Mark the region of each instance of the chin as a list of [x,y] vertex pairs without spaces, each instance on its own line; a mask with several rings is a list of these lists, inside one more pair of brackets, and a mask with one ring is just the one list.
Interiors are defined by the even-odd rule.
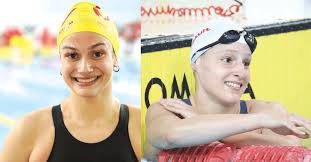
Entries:
[[96,97],[99,93],[99,92],[95,90],[85,89],[77,89],[79,90],[74,90],[75,94],[81,97]]
[[241,96],[242,95],[233,94],[235,95],[231,94],[233,95],[227,95],[223,98],[223,102],[227,105],[231,105],[230,106],[240,102]]

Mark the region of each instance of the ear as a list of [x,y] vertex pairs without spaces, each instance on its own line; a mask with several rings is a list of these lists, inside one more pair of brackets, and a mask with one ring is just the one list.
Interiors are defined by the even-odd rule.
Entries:
[[62,76],[62,72],[63,74],[62,69],[62,61],[60,61],[60,70],[59,68],[60,72],[61,77]]
[[113,55],[113,65],[117,65],[118,63],[118,59],[114,53]]
[[198,67],[197,66],[194,62],[193,64],[192,62],[191,67],[194,73],[195,72],[196,72]]
[[192,70],[195,72],[198,70],[198,67],[200,63],[200,57],[193,63],[191,63]]

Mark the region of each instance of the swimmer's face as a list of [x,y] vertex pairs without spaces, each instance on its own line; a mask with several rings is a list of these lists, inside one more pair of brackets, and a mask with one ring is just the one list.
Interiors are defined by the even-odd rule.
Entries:
[[80,32],[78,33],[74,33],[64,39],[60,46],[61,69],[62,75],[66,83],[70,88],[73,92],[80,96],[88,97],[92,97],[97,96],[101,92],[107,89],[111,88],[111,84],[113,67],[117,62],[117,61],[114,55],[112,46],[108,39],[98,34],[91,32]]
[[239,101],[241,96],[244,92],[249,82],[250,78],[250,70],[249,66],[251,61],[251,52],[249,48],[246,44],[237,42],[230,44],[219,44],[208,50],[206,53],[199,57],[195,64],[191,64],[195,72],[198,86],[204,90],[210,99],[212,99],[217,102],[221,102],[222,104],[229,105],[235,104]]

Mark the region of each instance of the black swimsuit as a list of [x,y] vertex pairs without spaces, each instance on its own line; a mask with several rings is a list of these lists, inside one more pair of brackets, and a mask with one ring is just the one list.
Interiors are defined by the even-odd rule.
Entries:
[[138,162],[133,149],[130,142],[128,131],[129,111],[127,106],[122,104],[120,107],[120,112],[118,125],[111,135],[104,140],[97,143],[85,143],[80,141],[73,137],[67,129],[64,123],[60,105],[54,106],[52,109],[52,113],[55,130],[55,137],[53,147],[47,162]]

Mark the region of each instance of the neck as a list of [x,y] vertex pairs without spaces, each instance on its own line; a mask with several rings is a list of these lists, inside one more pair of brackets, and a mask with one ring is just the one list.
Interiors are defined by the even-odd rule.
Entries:
[[119,102],[112,95],[112,87],[113,86],[109,85],[101,93],[96,96],[92,97],[86,97],[80,96],[75,93],[72,92],[70,97],[66,100],[63,102],[63,106],[68,115],[70,115],[72,118],[77,119],[83,121],[90,121],[90,122],[98,120],[111,120],[115,114],[118,110],[117,107],[119,106]]
[[240,108],[240,103],[238,102],[234,104],[229,104],[223,103],[219,100],[213,96],[212,96],[205,92],[205,91],[202,87],[200,88],[196,88],[196,90],[195,95],[190,97],[191,101],[191,102],[194,106],[195,111],[196,111],[202,114],[235,114],[239,112]]

